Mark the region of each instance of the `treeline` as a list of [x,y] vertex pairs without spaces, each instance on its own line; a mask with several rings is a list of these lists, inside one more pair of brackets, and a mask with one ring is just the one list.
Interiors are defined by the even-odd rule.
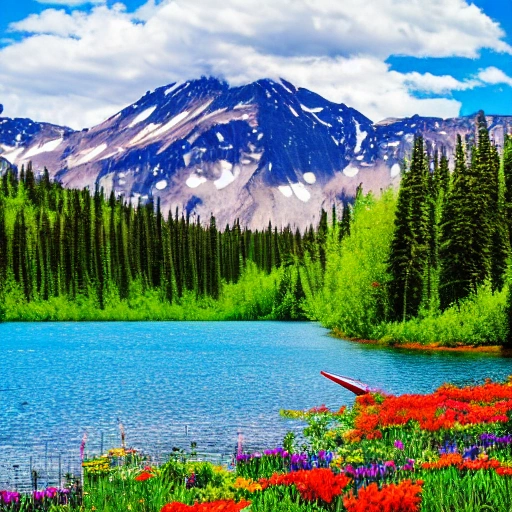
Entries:
[[394,342],[401,341],[484,344],[506,343],[512,331],[512,304],[509,272],[512,229],[512,137],[508,136],[500,152],[490,140],[484,114],[477,115],[475,143],[464,144],[458,136],[453,171],[443,150],[432,152],[421,137],[416,138],[410,161],[403,164],[400,191],[386,190],[377,198],[358,189],[354,204],[344,204],[341,217],[334,207],[329,215],[323,210],[318,227],[277,229],[270,224],[263,230],[243,229],[238,222],[220,229],[212,216],[207,224],[177,211],[164,218],[158,202],[134,205],[112,195],[107,199],[100,190],[68,190],[51,181],[47,172],[36,179],[31,168],[3,173],[0,184],[0,315],[9,320],[66,319],[154,319],[206,320],[233,319],[313,319],[345,336]]
[[[38,180],[29,166],[18,173],[11,169],[3,174],[0,183],[0,298],[6,299],[15,295],[28,304],[63,297],[70,301],[86,298],[93,299],[89,303],[100,309],[148,291],[156,291],[160,300],[172,304],[180,301],[185,295],[197,300],[221,298],[223,287],[239,282],[248,266],[255,266],[260,272],[269,275],[281,268],[275,292],[275,316],[282,319],[302,318],[303,314],[298,304],[305,296],[297,267],[306,257],[315,260],[325,254],[322,234],[327,228],[316,230],[311,227],[302,233],[289,227],[279,230],[269,223],[268,228],[260,231],[241,228],[238,221],[220,231],[213,216],[205,226],[199,217],[195,220],[177,210],[166,218],[162,214],[159,201],[155,204],[151,201],[134,207],[111,194],[107,201],[101,189],[92,194],[87,190],[64,189],[59,183],[51,182],[47,169]],[[327,218],[324,211],[322,225]]]
[[[498,149],[490,142],[485,115],[481,111],[477,119],[477,144],[464,148],[460,134],[457,138],[454,172],[449,175],[447,158],[427,155],[422,137],[416,139],[409,168],[404,174],[398,196],[394,233],[391,243],[389,260],[391,316],[395,319],[407,319],[418,315],[420,309],[444,309],[473,293],[485,282],[489,282],[493,292],[503,288],[510,249],[511,218],[507,219],[506,206],[512,196],[512,169],[505,165],[501,174]],[[510,139],[505,148],[506,159],[510,149]]]
[[442,151],[429,152],[422,137],[416,138],[410,161],[403,166],[402,178],[398,195],[386,191],[379,200],[370,195],[360,197],[352,211],[351,235],[339,242],[335,232],[329,239],[327,265],[322,288],[308,295],[309,313],[326,325],[348,336],[396,341],[424,341],[452,343],[468,341],[475,344],[505,342],[512,331],[507,324],[507,317],[512,318],[512,303],[507,307],[505,299],[509,289],[507,273],[511,252],[512,212],[512,138],[508,136],[501,154],[490,139],[485,117],[482,111],[476,119],[476,143],[464,145],[460,135],[457,140],[453,173],[449,171],[448,160]]

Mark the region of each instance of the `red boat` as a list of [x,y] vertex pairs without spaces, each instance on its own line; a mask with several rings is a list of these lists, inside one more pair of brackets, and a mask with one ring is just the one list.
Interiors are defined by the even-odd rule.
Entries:
[[368,385],[360,381],[347,377],[341,376],[323,371],[320,371],[321,375],[342,386],[352,392],[358,396],[363,395],[375,390]]

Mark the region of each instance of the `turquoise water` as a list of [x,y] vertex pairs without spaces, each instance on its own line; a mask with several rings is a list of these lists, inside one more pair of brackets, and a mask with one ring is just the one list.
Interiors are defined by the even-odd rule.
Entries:
[[187,449],[194,440],[200,451],[232,452],[241,431],[247,448],[272,447],[280,443],[285,432],[299,426],[278,416],[281,408],[303,409],[323,404],[333,408],[353,402],[353,395],[319,375],[321,369],[357,378],[391,393],[429,392],[445,381],[460,382],[488,377],[501,378],[512,373],[512,360],[488,355],[394,351],[331,338],[326,330],[313,323],[251,322],[227,323],[149,322],[145,323],[22,323],[0,324],[0,455],[14,458],[49,445],[48,449],[77,454],[84,431],[88,432],[87,452],[99,451],[102,433],[104,448],[120,444],[118,422],[124,424],[127,445],[148,451],[168,452],[175,446]]

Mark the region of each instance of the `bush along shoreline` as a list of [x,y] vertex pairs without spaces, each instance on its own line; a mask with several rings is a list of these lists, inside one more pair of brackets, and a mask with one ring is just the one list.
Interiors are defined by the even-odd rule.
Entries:
[[492,510],[496,512],[509,512],[512,508],[512,378],[505,382],[487,381],[483,384],[461,387],[445,384],[431,394],[394,396],[381,393],[371,393],[357,398],[353,407],[332,411],[323,406],[304,411],[281,411],[284,418],[305,422],[304,435],[299,444],[291,433],[286,436],[281,447],[254,453],[237,452],[235,467],[230,470],[210,463],[187,459],[183,452],[176,451],[166,463],[158,467],[132,450],[116,449],[101,457],[83,462],[83,493],[76,497],[76,489],[48,489],[24,495],[9,491],[0,491],[0,511],[5,512],[38,511],[185,512],[232,512],[244,510],[248,512],[391,512]]
[[403,163],[400,189],[383,191],[378,198],[359,189],[354,200],[335,205],[330,213],[322,210],[317,227],[278,229],[270,223],[266,229],[253,231],[242,227],[237,220],[220,230],[213,216],[207,224],[176,211],[165,218],[158,202],[134,205],[112,194],[107,201],[102,190],[68,190],[51,181],[47,171],[37,180],[31,168],[5,172],[0,181],[0,321],[126,320],[314,320],[344,337],[379,341],[389,345],[413,343],[442,346],[512,346],[511,251],[512,215],[512,136],[507,136],[501,154],[489,138],[485,115],[481,112],[476,119],[475,134],[464,144],[459,136],[452,171],[441,147],[435,151],[417,136],[410,161]]

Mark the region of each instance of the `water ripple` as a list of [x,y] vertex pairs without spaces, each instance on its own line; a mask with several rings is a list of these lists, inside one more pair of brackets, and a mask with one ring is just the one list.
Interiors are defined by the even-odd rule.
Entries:
[[301,428],[297,424],[281,419],[278,413],[281,408],[301,409],[323,404],[333,408],[352,403],[353,395],[320,376],[321,369],[354,377],[393,393],[429,392],[445,381],[465,381],[489,376],[504,377],[511,373],[510,360],[480,354],[400,352],[333,339],[326,330],[313,323],[248,322],[229,323],[164,322],[160,323],[14,323],[0,325],[0,347],[3,356],[0,368],[0,454],[13,462],[18,456],[46,448],[68,454],[78,454],[83,431],[89,431],[88,451],[99,451],[102,437],[104,448],[120,445],[118,418],[125,427],[127,444],[148,451],[168,452],[175,446],[187,448],[193,440],[202,451],[233,452],[239,431],[251,447],[269,447],[278,444],[288,430]]

